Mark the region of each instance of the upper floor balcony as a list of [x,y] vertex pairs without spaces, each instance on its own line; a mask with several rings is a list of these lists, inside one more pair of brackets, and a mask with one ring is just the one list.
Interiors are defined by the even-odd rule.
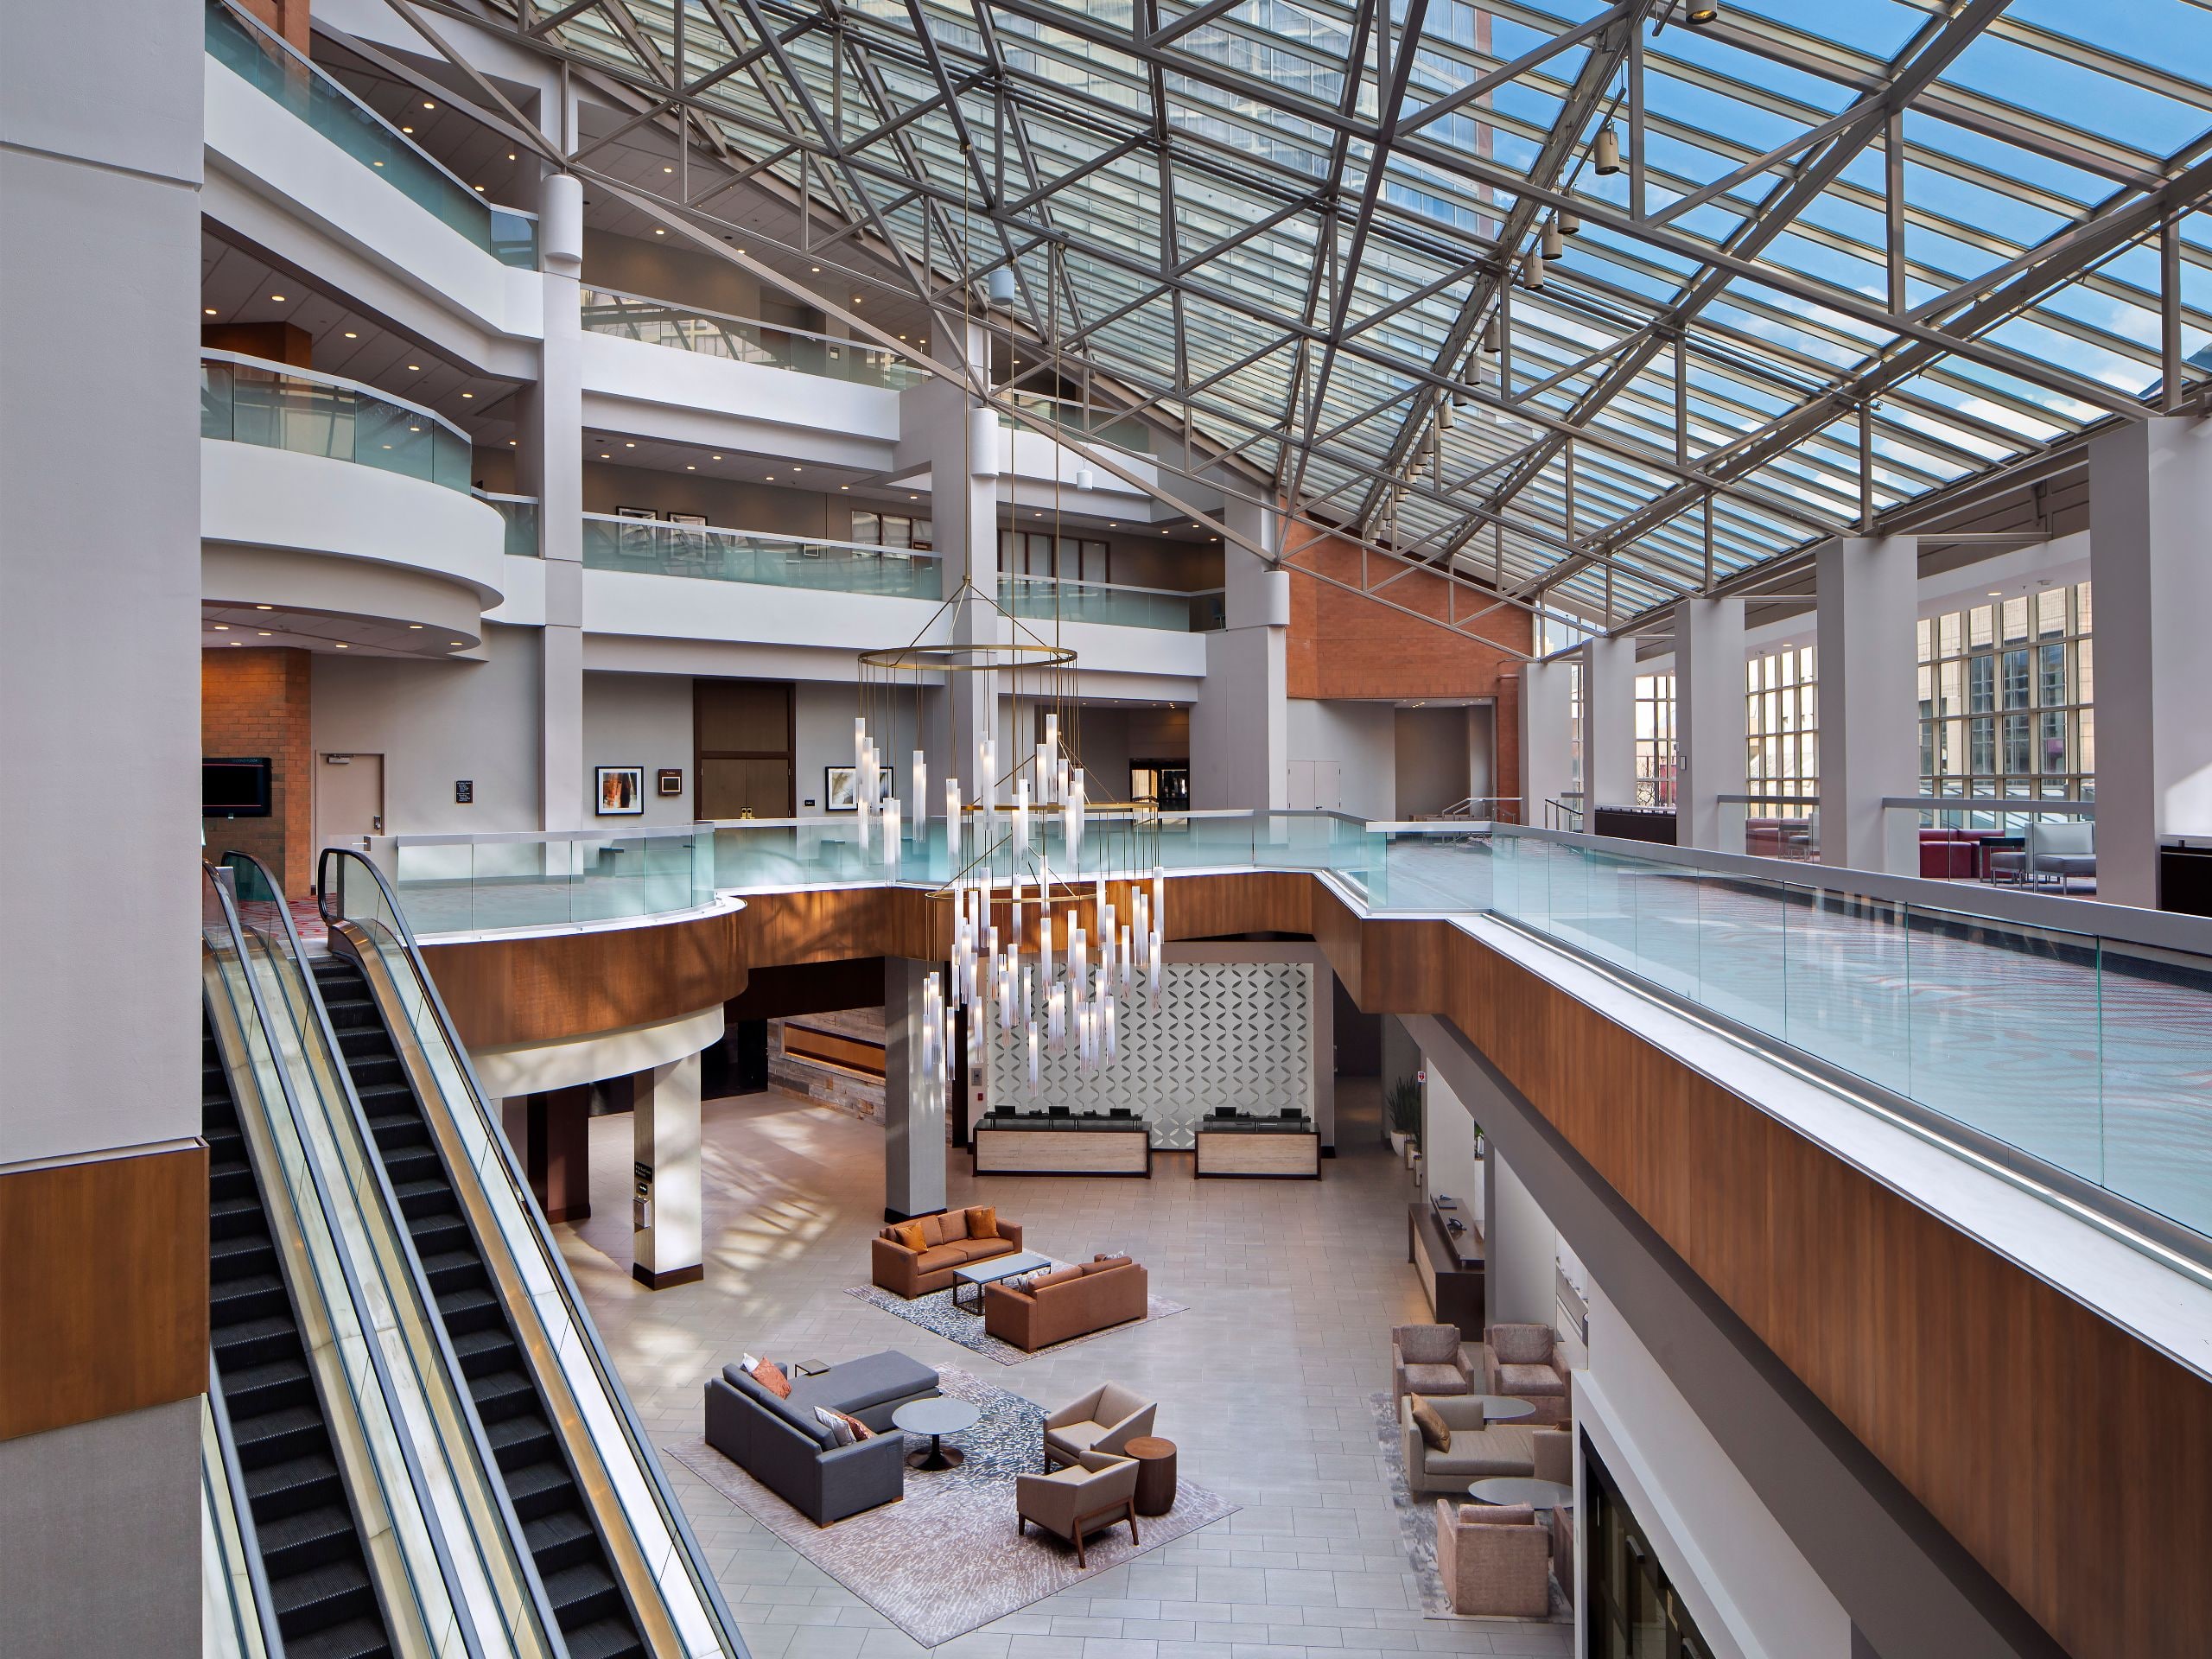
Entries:
[[472,447],[466,433],[433,411],[353,381],[226,353],[203,353],[201,395],[203,596],[208,601],[371,620],[387,629],[391,646],[439,654],[479,643],[482,611],[502,602],[508,521],[470,491]]

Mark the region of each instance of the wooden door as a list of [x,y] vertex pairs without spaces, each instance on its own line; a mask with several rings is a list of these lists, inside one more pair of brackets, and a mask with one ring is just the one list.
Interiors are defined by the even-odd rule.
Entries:
[[795,815],[793,753],[793,687],[788,683],[701,679],[695,682],[695,771],[697,814],[701,818],[788,817]]

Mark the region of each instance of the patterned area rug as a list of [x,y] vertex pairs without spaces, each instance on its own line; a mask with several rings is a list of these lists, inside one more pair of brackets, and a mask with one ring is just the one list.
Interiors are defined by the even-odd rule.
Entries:
[[[1126,1523],[1086,1541],[1087,1565],[1078,1568],[1073,1548],[1033,1528],[1016,1536],[1014,1495],[1017,1474],[1041,1472],[1043,1408],[957,1368],[939,1373],[941,1392],[977,1404],[981,1420],[953,1441],[967,1452],[964,1463],[947,1471],[906,1471],[904,1498],[821,1529],[697,1437],[667,1440],[661,1447],[892,1623],[924,1646],[936,1646],[1221,1519],[1239,1507],[1208,1490],[1182,1479],[1174,1507],[1165,1516],[1139,1518],[1141,1543],[1133,1542]],[[917,1449],[926,1437],[909,1437]]]
[[[1368,1395],[1381,1453],[1390,1472],[1390,1491],[1402,1543],[1420,1586],[1424,1612],[1429,1617],[1515,1625],[1548,1622],[1453,1613],[1444,1592],[1436,1555],[1435,1495],[1411,1493],[1406,1477],[1403,1450],[1391,1395],[1376,1391]],[[1548,1623],[1572,1622],[1572,1608],[1555,1577],[1550,1583],[1551,1608]]]
[[1046,1346],[1030,1353],[986,1333],[982,1315],[953,1305],[954,1289],[943,1290],[910,1300],[873,1285],[848,1287],[847,1294],[1003,1365],[1017,1365],[1037,1357],[1186,1311],[1186,1305],[1150,1295],[1144,1319],[1128,1321]]

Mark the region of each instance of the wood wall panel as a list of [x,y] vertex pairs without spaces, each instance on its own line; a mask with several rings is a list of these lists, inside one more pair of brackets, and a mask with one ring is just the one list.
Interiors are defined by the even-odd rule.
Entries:
[[208,1183],[207,1148],[198,1146],[0,1173],[0,1440],[193,1397],[206,1389],[208,1358],[207,1229]]
[[743,991],[746,976],[739,928],[746,912],[728,912],[677,921],[576,933],[423,945],[423,954],[460,1034],[471,1048],[553,1041],[679,1017],[726,1001]]

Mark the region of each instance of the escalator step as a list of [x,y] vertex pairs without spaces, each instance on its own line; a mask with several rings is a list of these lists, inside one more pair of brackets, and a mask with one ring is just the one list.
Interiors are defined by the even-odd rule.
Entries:
[[266,1233],[259,1194],[211,1199],[210,1230],[212,1237],[223,1238],[239,1236],[250,1233]]
[[623,1611],[622,1598],[614,1580],[596,1558],[541,1574],[548,1601],[563,1630]]
[[273,1268],[210,1281],[210,1319],[215,1326],[231,1326],[266,1314],[289,1314],[289,1306],[283,1282]]
[[233,1367],[266,1363],[300,1351],[300,1337],[289,1314],[283,1316],[257,1316],[233,1325],[211,1329],[211,1343],[221,1369],[226,1373]]
[[351,1618],[302,1636],[286,1636],[285,1659],[386,1659],[392,1653],[380,1623],[373,1618]]
[[403,1214],[409,1217],[429,1216],[453,1207],[453,1196],[442,1168],[435,1177],[406,1181],[394,1180],[392,1185]]
[[226,1407],[233,1417],[249,1415],[292,1403],[313,1401],[315,1395],[310,1373],[302,1359],[289,1357],[260,1364],[240,1367],[224,1375],[221,1389]]
[[406,1109],[383,1112],[368,1118],[369,1126],[381,1152],[387,1153],[429,1141],[429,1127],[414,1106],[410,1097]]
[[469,1377],[468,1387],[481,1421],[487,1425],[537,1408],[537,1392],[531,1381],[518,1371],[508,1370]]
[[210,1284],[238,1275],[276,1270],[276,1257],[273,1243],[264,1227],[250,1231],[240,1231],[224,1236],[210,1238]]
[[477,1260],[470,1229],[454,1208],[410,1218],[409,1230],[420,1256],[426,1258],[466,1252],[473,1262]]
[[270,1590],[277,1611],[279,1629],[286,1635],[288,1654],[291,1649],[290,1639],[296,1632],[305,1634],[353,1618],[376,1616],[378,1602],[364,1567],[358,1556],[351,1560],[321,1563],[308,1570],[271,1580]]
[[456,1336],[461,1332],[505,1325],[503,1312],[494,1294],[480,1284],[438,1295],[436,1302],[451,1333]]
[[[481,1262],[472,1249],[448,1249],[421,1255],[425,1278],[435,1295],[485,1282],[486,1274]],[[419,1255],[424,1241],[418,1234],[416,1240]],[[456,1338],[455,1350],[461,1351],[462,1344]]]
[[404,1147],[385,1149],[384,1157],[388,1175],[396,1190],[435,1179],[440,1190],[447,1190],[442,1162],[435,1148],[425,1143]]
[[504,1370],[520,1370],[518,1350],[511,1332],[503,1325],[470,1331],[451,1337],[452,1345],[465,1376],[477,1377]]
[[564,1465],[556,1461],[538,1461],[512,1467],[504,1465],[510,1499],[518,1517],[526,1522],[565,1507],[575,1507],[578,1500],[575,1483]]
[[244,1471],[246,1487],[257,1523],[330,1503],[345,1503],[345,1491],[334,1459],[326,1450]]
[[257,1523],[257,1532],[266,1568],[272,1580],[359,1554],[353,1520],[348,1509],[342,1503],[315,1507]]
[[555,1455],[554,1438],[550,1426],[541,1414],[533,1412],[484,1425],[486,1437],[502,1471],[543,1461]]
[[241,1466],[250,1468],[308,1454],[328,1445],[327,1434],[318,1406],[309,1404],[289,1406],[233,1421],[233,1430]]
[[568,1506],[524,1522],[524,1541],[542,1573],[594,1558],[597,1552],[596,1535],[589,1522],[576,1507]]
[[600,1619],[575,1629],[564,1630],[563,1638],[569,1659],[642,1659],[647,1651],[626,1618]]

